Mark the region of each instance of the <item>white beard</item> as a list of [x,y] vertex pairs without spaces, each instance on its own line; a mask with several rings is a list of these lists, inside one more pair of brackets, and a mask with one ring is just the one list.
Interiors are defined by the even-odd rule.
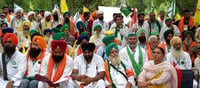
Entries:
[[181,57],[182,57],[184,53],[183,54],[184,50],[183,52],[182,48],[179,50],[175,50],[172,46],[171,51],[172,55],[177,59],[181,59]]
[[114,66],[118,66],[120,64],[120,60],[119,55],[114,55],[116,56],[110,56],[110,60],[111,62]]

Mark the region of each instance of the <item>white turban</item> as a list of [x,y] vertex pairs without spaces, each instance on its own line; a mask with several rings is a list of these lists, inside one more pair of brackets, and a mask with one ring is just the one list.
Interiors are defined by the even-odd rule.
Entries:
[[35,12],[31,11],[29,11],[27,15],[28,16],[35,15]]
[[18,11],[19,12],[23,13],[23,9],[19,7],[18,7],[14,9],[14,13],[15,15]]
[[45,18],[49,16],[51,16],[51,12],[47,11],[45,11],[44,15],[44,19]]
[[104,12],[102,11],[97,11],[97,15],[104,14]]
[[60,13],[59,9],[55,8],[52,10],[52,14],[57,11],[58,14],[60,14]]

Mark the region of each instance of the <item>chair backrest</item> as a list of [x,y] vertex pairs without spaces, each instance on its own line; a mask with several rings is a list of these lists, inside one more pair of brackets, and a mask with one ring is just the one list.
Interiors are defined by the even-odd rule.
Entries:
[[183,78],[181,84],[181,88],[193,88],[193,84],[194,72],[191,70],[181,70],[182,74],[183,74]]

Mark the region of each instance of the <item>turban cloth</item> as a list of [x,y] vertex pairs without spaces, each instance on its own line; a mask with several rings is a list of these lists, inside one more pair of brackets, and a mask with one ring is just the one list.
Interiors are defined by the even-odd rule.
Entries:
[[55,27],[51,29],[51,32],[54,32],[57,33],[61,31],[57,28]]
[[32,42],[36,42],[41,50],[44,50],[45,49],[47,44],[46,45],[46,41],[43,37],[39,36],[34,36],[33,40],[32,41]]
[[97,11],[97,15],[104,14],[104,12],[102,11]]
[[169,18],[166,18],[168,19],[165,19],[165,22],[173,19]]
[[64,37],[65,39],[65,33],[64,32],[60,32],[53,35],[53,40],[60,40],[61,37]]
[[151,31],[151,36],[156,36],[160,33],[157,31],[153,31],[152,33]]
[[78,21],[76,24],[76,27],[79,29],[81,25],[86,31],[86,26],[85,25],[82,21]]
[[44,15],[44,19],[45,18],[49,16],[51,16],[51,12],[47,11],[45,11]]
[[113,41],[115,37],[111,35],[107,36],[106,35],[103,39],[103,43],[107,46],[111,41],[112,39]]
[[29,31],[29,35],[33,34],[39,31],[36,30],[34,29]]
[[164,33],[164,39],[167,39],[167,36],[170,34],[174,35],[174,34],[173,30],[169,29],[170,30],[166,30]]
[[114,33],[111,29],[103,33],[107,36],[110,35],[111,35],[115,34]]
[[79,44],[83,41],[81,40],[87,39],[85,40],[89,41],[89,36],[85,35],[81,35],[78,39],[78,42],[77,43]]
[[70,33],[70,29],[69,25],[65,25],[61,28],[62,32],[64,32],[66,28],[67,28]]
[[118,52],[118,45],[117,47],[116,43],[112,43],[108,44],[108,46],[106,48],[106,54],[109,58],[111,52],[113,48],[117,49]]
[[6,33],[13,33],[14,30],[12,28],[8,27],[6,28],[5,28],[1,31],[5,34]]
[[70,12],[64,12],[63,17],[64,19],[66,15],[67,13],[70,18]]
[[51,30],[49,29],[45,29],[44,31],[44,35],[46,35],[49,31],[51,34]]
[[19,12],[23,13],[23,9],[19,7],[18,7],[14,9],[14,14],[16,15],[17,12]]
[[5,44],[6,40],[9,39],[10,39],[12,43],[16,46],[18,45],[18,39],[16,35],[12,33],[6,33],[3,38],[3,44]]
[[29,11],[27,15],[28,16],[35,15],[35,12],[31,11]]
[[86,32],[82,32],[81,35],[85,35],[89,36],[90,35]]
[[184,36],[187,36],[188,33],[192,38],[193,36],[193,35],[192,31],[186,31],[184,34]]
[[181,43],[182,45],[182,41],[180,37],[176,36],[177,37],[173,37],[170,41],[170,45],[172,46],[176,43]]
[[23,24],[24,27],[25,25],[29,27],[31,26],[30,22],[28,21],[24,21]]
[[144,28],[140,28],[136,33],[137,38],[138,37],[142,34],[140,33],[146,33]]
[[92,18],[93,17],[97,17],[97,11],[93,11],[95,12],[91,13]]
[[33,11],[39,13],[39,10],[38,9],[34,9]]
[[128,34],[128,37],[136,36],[136,34],[135,33],[132,33]]
[[65,41],[61,40],[53,40],[51,43],[51,47],[53,52],[56,48],[60,48],[62,52],[65,52],[67,44]]
[[32,34],[31,37],[31,42],[34,37],[35,36],[40,36],[42,35],[38,32],[36,32]]
[[95,48],[95,44],[93,43],[83,43],[81,46],[82,51],[85,52],[83,51],[87,50],[91,52],[93,52]]
[[99,28],[101,32],[102,30],[102,29],[101,25],[97,25],[94,27],[94,31],[98,30],[96,29]]

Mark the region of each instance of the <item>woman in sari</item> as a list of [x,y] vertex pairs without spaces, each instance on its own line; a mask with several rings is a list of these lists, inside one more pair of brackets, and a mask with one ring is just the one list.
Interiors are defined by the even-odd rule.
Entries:
[[159,47],[155,48],[153,55],[153,61],[150,61],[144,64],[143,69],[139,76],[138,83],[138,88],[177,88],[177,78],[176,71],[172,65],[167,61],[164,61],[164,57],[166,55],[164,55],[165,53],[163,49]]

